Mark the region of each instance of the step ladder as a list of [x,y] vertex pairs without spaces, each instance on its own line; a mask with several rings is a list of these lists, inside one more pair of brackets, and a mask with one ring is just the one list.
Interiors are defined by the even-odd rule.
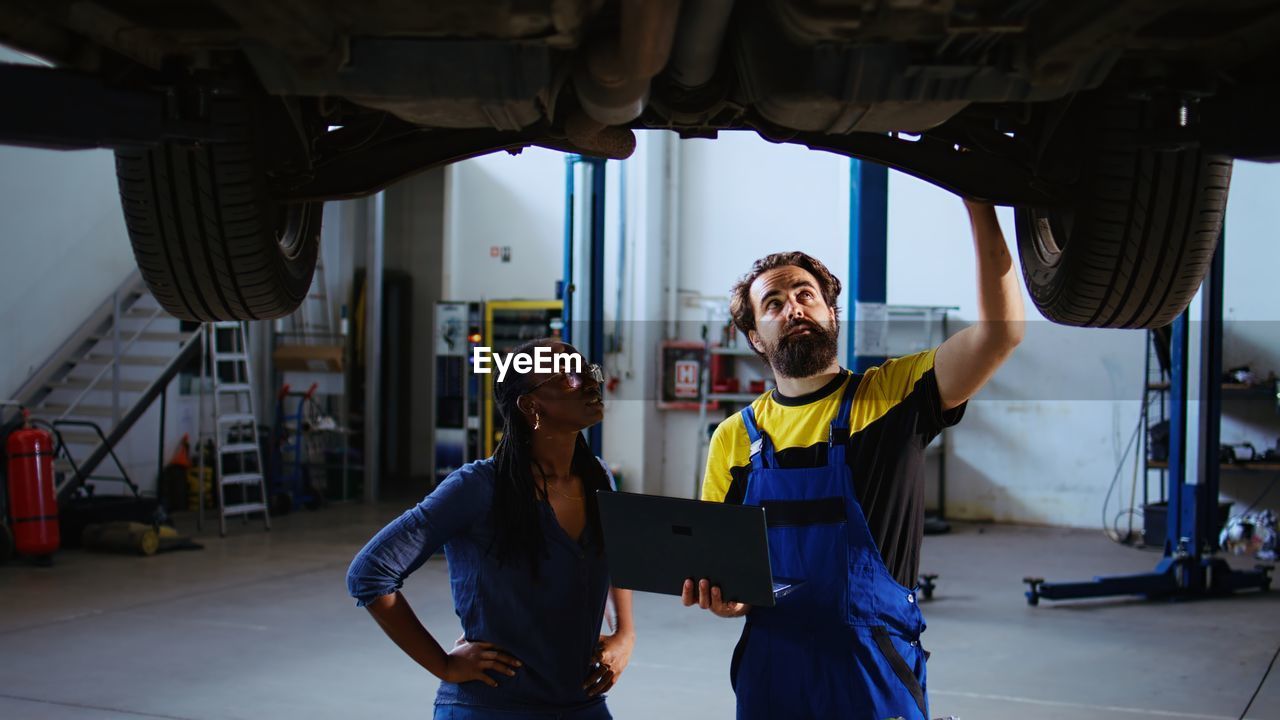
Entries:
[[[261,512],[265,530],[270,530],[267,489],[258,437],[246,330],[242,322],[227,321],[203,323],[205,350],[202,356],[198,424],[203,426],[206,378],[212,379],[214,459],[214,491],[217,501],[220,535],[225,537],[227,517],[241,516],[247,524],[250,515]],[[197,524],[202,530],[204,507],[204,453],[199,452],[199,499]],[[238,488],[236,502],[228,502],[228,488]],[[203,427],[199,427],[197,436],[203,440]]]

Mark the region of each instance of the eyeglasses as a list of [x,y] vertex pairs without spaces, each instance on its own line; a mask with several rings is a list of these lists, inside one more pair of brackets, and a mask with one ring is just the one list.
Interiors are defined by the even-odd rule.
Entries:
[[563,378],[568,381],[568,388],[575,391],[585,385],[588,377],[592,379],[598,385],[602,385],[604,381],[603,371],[600,365],[593,363],[588,365],[580,372],[570,372],[558,373],[532,386],[525,394],[532,393],[542,386],[555,380]]

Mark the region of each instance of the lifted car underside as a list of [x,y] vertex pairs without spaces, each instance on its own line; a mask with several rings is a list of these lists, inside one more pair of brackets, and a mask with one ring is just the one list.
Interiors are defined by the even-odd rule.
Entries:
[[[131,157],[140,182],[155,184],[153,154],[236,146],[250,151],[264,205],[295,207],[366,195],[425,168],[491,152],[534,145],[614,159],[630,155],[638,129],[667,129],[686,137],[714,137],[724,131],[755,131],[764,138],[876,161],[970,197],[1021,207],[1024,269],[1042,312],[1063,323],[1128,327],[1167,322],[1187,287],[1157,309],[1150,291],[1139,308],[1118,297],[1088,302],[1065,296],[1053,279],[1077,233],[1110,233],[1089,223],[1103,203],[1142,203],[1135,193],[1218,207],[1213,185],[1181,182],[1182,197],[1135,181],[1160,166],[1170,182],[1211,175],[1224,159],[1222,202],[1231,158],[1280,159],[1280,137],[1270,128],[1280,108],[1280,1],[1264,0],[539,0],[338,3],[331,0],[0,0],[0,41],[50,61],[56,67],[0,66],[0,87],[11,109],[0,115],[0,142],[62,148],[113,147]],[[287,312],[288,297],[263,303],[175,303],[170,309],[190,317],[268,316]],[[1093,193],[1108,164],[1122,163],[1135,184],[1098,199]],[[1167,231],[1189,239],[1217,230],[1166,217]],[[1122,232],[1151,233],[1152,222],[1135,223]],[[1035,246],[1042,261],[1026,265]]]

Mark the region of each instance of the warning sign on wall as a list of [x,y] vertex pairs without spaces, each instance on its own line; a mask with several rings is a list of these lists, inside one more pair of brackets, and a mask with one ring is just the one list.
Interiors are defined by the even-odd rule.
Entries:
[[[687,341],[664,341],[661,346],[661,371],[660,386],[661,390],[657,407],[665,409],[698,409],[701,393],[702,371],[705,363],[706,349],[702,343]],[[708,408],[714,409],[718,404],[714,402],[708,404]]]
[[675,371],[674,394],[676,398],[687,399],[697,399],[698,395],[700,363],[696,360],[689,360],[678,360],[675,364]]

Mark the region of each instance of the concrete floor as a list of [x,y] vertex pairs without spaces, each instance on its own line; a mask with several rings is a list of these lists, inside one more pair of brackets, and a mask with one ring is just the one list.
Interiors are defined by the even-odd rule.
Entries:
[[[167,718],[428,718],[437,682],[401,655],[345,593],[344,574],[352,554],[401,507],[349,505],[281,517],[268,535],[257,524],[235,525],[229,538],[205,537],[205,550],[142,558],[63,551],[52,569],[15,564],[0,567],[0,719]],[[1112,544],[1096,532],[961,524],[951,535],[926,538],[923,569],[941,574],[935,600],[925,603],[932,715],[966,720],[1183,718],[1238,719],[1280,642],[1280,592],[1190,603],[1114,600],[1026,606],[1020,580],[1027,573],[1062,580],[1151,569],[1158,555]],[[637,597],[638,645],[630,666],[609,699],[617,718],[730,718],[734,712],[726,667],[742,621],[725,621],[680,607],[676,598],[643,594]],[[409,581],[406,591],[428,628],[447,641],[457,636],[443,561],[431,561]],[[1246,717],[1280,719],[1280,670],[1274,670]]]

